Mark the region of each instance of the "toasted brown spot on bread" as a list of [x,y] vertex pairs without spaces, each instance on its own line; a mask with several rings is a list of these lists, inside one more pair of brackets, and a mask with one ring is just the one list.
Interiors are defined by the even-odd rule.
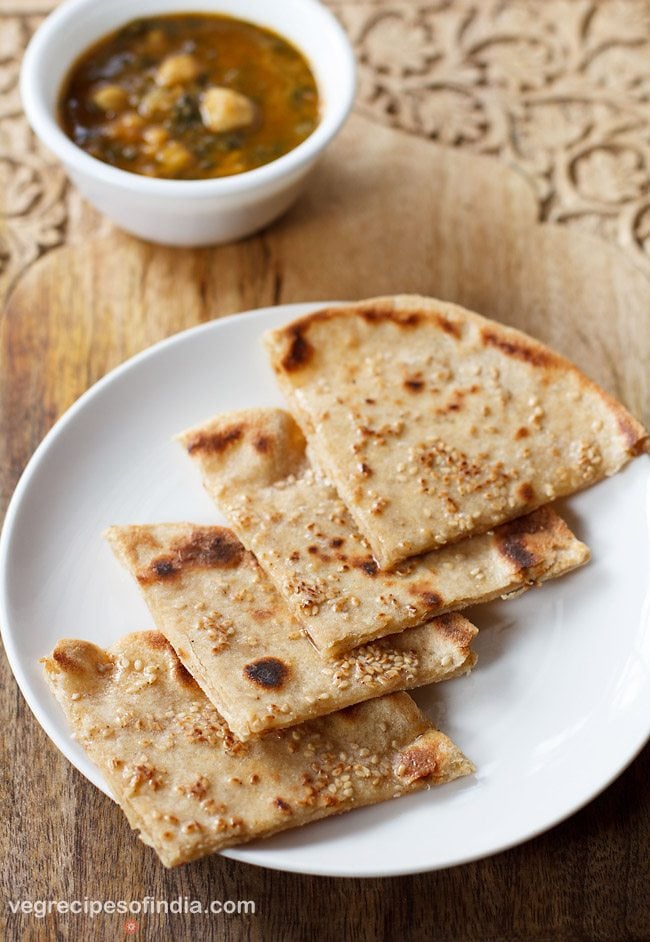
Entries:
[[532,502],[535,496],[534,488],[530,482],[523,482],[517,486],[517,494],[520,499],[528,503]]
[[[423,312],[398,309],[390,302],[354,307],[352,313],[370,323],[389,321],[400,327],[410,328],[418,326],[424,318],[434,320],[438,327],[448,335],[460,339],[462,335],[462,324],[453,320],[440,312]],[[312,325],[334,319],[342,315],[345,320],[350,314],[344,308],[342,313],[339,308],[327,308],[306,316],[286,329],[284,333],[290,340],[290,346],[281,363],[289,371],[297,369],[304,365],[313,353],[313,349],[304,335]]]
[[507,355],[524,361],[534,366],[541,367],[549,367],[557,365],[558,357],[550,351],[519,338],[511,340],[488,328],[482,328],[481,333],[482,342],[487,346],[494,347]]
[[519,569],[526,569],[540,562],[539,557],[532,551],[530,542],[525,538],[546,529],[552,529],[554,515],[546,508],[540,508],[536,512],[508,522],[499,526],[495,530],[496,549]]
[[365,320],[371,323],[375,323],[388,320],[394,323],[398,326],[411,327],[415,327],[420,323],[421,315],[415,312],[406,312],[396,309],[391,305],[382,306],[376,305],[375,306],[360,308],[355,312]]
[[282,366],[289,372],[295,371],[303,367],[311,358],[314,351],[311,345],[304,336],[301,330],[300,326],[295,326],[288,332],[289,342],[289,347],[282,360]]
[[525,438],[529,436],[529,430],[525,427],[521,427],[515,432],[514,439],[519,440]]
[[435,621],[438,630],[446,637],[463,651],[469,648],[470,644],[476,633],[472,626],[463,618],[454,613],[438,616]]
[[272,611],[265,609],[257,609],[252,612],[254,619],[262,621],[272,617],[273,613]]
[[425,591],[420,593],[420,596],[427,607],[430,610],[438,609],[443,603],[442,597],[437,593],[430,591]]
[[341,537],[336,537],[331,539],[329,543],[330,547],[335,548],[339,548],[345,543],[345,538]]
[[[348,318],[350,312],[339,308],[326,308],[304,317],[286,328],[283,332],[290,342],[290,347],[281,364],[289,371],[302,367],[313,354],[313,350],[305,335],[312,326],[322,322],[332,321],[342,316],[344,320]],[[383,304],[375,303],[353,308],[351,313],[370,323],[390,321],[401,327],[415,327],[421,322],[422,316],[419,312],[397,310],[392,303],[388,302]]]
[[288,677],[291,669],[284,662],[277,658],[271,657],[261,658],[244,666],[244,674],[250,681],[265,689],[277,689],[281,688]]
[[64,650],[58,647],[54,649],[52,656],[59,666],[68,673],[85,673],[85,665],[79,660],[71,656]]
[[421,379],[412,378],[408,378],[404,380],[403,384],[406,389],[412,392],[418,392],[422,391],[425,382]]
[[244,430],[244,426],[240,423],[218,431],[199,431],[189,438],[186,442],[186,449],[191,454],[197,451],[207,453],[220,453],[224,451],[232,444],[240,440]]
[[137,573],[137,579],[142,584],[174,578],[184,570],[202,568],[234,568],[239,565],[245,552],[243,546],[230,530],[218,527],[195,528],[187,539],[179,540],[171,546],[169,553],[153,559],[145,569]]
[[560,521],[553,512],[548,507],[542,506],[533,512],[507,522],[496,527],[494,532],[497,538],[505,538],[537,533],[546,529],[552,529]]
[[223,567],[230,568],[239,564],[244,553],[244,548],[237,538],[228,530],[221,528],[196,528],[192,533],[189,539],[181,542],[173,547],[178,554],[183,564],[191,564],[199,568]]
[[507,535],[497,540],[497,545],[500,552],[519,569],[527,569],[539,562],[539,558],[527,547],[524,540],[516,535]]
[[379,567],[375,560],[371,557],[353,557],[349,559],[350,564],[354,567],[361,570],[370,576],[375,576],[379,569]]
[[463,407],[464,403],[464,393],[460,391],[454,394],[443,406],[437,407],[435,411],[437,415],[444,415],[450,412],[460,411]]
[[465,389],[457,389],[443,406],[439,407],[435,410],[437,415],[444,415],[449,412],[459,411],[465,406],[465,396],[479,392],[482,388],[477,384],[473,384]]
[[435,775],[439,770],[441,763],[439,750],[434,743],[428,739],[419,746],[416,741],[413,747],[399,755],[397,772],[399,776],[410,782],[423,778]]
[[634,457],[650,451],[650,436],[643,436],[642,438],[638,438],[634,443],[629,446],[629,454]]
[[441,314],[437,312],[434,315],[436,322],[441,329],[446,333],[458,339],[461,337],[461,329],[460,325]]
[[628,453],[632,456],[637,456],[650,449],[650,438],[635,420],[624,411],[617,411],[616,418],[619,429],[625,440]]
[[438,609],[443,603],[442,597],[437,593],[432,591],[424,585],[415,583],[408,587],[409,594],[419,597],[427,607],[427,609],[432,610]]
[[277,796],[274,800],[274,804],[282,813],[287,814],[291,814],[292,810],[291,805],[282,798]]
[[[313,544],[307,547],[307,552],[312,556],[316,556],[319,560],[323,562],[327,562],[331,561],[332,557],[328,554],[324,552],[322,548],[317,545]],[[337,554],[337,558],[341,558],[339,554]]]
[[174,649],[162,633],[155,631],[151,631],[143,634],[143,640],[146,645],[155,650],[167,650],[175,655]]
[[273,440],[271,437],[260,432],[253,438],[253,447],[261,454],[268,454],[270,451],[273,444]]
[[157,577],[164,579],[177,573],[179,567],[175,563],[173,558],[169,557],[161,557],[151,562],[151,568]]

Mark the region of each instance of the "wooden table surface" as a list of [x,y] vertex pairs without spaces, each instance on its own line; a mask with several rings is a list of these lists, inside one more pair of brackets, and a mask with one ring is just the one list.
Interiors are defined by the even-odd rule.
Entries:
[[[356,112],[295,209],[267,231],[236,246],[183,252],[146,245],[114,231],[67,185],[57,163],[40,149],[26,129],[16,93],[17,70],[24,43],[52,3],[47,0],[0,0],[0,485],[3,510],[32,451],[59,415],[95,380],[136,351],[187,326],[251,307],[315,298],[342,298],[409,290],[448,297],[528,330],[567,353],[648,423],[650,419],[650,153],[650,3],[640,0],[486,0],[432,0],[419,4],[397,0],[331,3],[355,42],[361,67]],[[615,942],[649,939],[650,750],[646,749],[607,790],[569,820],[515,849],[451,870],[384,880],[339,880],[266,871],[217,856],[170,873],[131,835],[119,810],[63,758],[33,719],[3,657],[0,662],[2,855],[3,939],[341,940],[491,940]],[[136,915],[137,929],[129,935],[124,915],[10,916],[8,902],[23,899],[138,900],[145,897],[255,900],[256,915]]]

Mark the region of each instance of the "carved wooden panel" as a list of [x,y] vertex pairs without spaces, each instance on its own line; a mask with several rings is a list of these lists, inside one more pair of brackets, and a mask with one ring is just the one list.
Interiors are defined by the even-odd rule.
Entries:
[[496,155],[526,175],[535,188],[541,219],[576,226],[618,244],[650,273],[650,1],[642,0],[446,0],[418,3],[407,0],[381,2],[339,3],[333,4],[356,44],[360,69],[359,110],[377,120],[448,145]]
[[[636,264],[650,273],[650,0],[431,0],[421,3],[410,0],[331,0],[331,5],[350,33],[358,54],[360,84],[356,110],[373,120],[449,146],[495,155],[524,174],[533,186],[542,220],[576,227],[618,244]],[[20,273],[41,254],[67,240],[73,242],[89,217],[56,161],[37,144],[22,115],[18,91],[19,57],[43,13],[57,4],[52,0],[0,0],[0,295],[5,295]]]

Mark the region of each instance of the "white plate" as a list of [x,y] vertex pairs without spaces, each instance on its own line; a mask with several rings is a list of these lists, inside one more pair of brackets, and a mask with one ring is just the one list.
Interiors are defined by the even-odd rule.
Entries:
[[[593,560],[586,568],[518,599],[475,608],[471,615],[481,630],[476,645],[480,663],[471,676],[422,690],[415,698],[477,764],[475,776],[394,802],[360,810],[226,853],[229,857],[263,866],[305,873],[345,876],[394,875],[445,867],[489,855],[541,832],[579,808],[612,781],[641,749],[650,731],[650,650],[648,577],[650,556],[650,462],[642,457],[617,476],[569,500],[561,509],[576,532],[592,548]],[[51,651],[59,636],[79,636],[107,646],[123,632],[153,626],[148,611],[127,574],[117,564],[99,534],[110,524],[180,520],[222,522],[201,487],[194,467],[171,436],[220,410],[282,403],[259,343],[261,332],[318,306],[305,304],[268,309],[213,322],[170,338],[127,362],[93,387],[58,422],[35,453],[18,486],[8,512],[0,545],[0,615],[8,657],[23,694],[41,725],[67,758],[104,792],[107,787],[68,732],[62,713],[43,682],[38,658]]]

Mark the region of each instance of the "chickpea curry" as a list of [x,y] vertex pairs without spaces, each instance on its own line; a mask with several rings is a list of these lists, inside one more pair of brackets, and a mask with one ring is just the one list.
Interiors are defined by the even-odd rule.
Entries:
[[173,179],[205,179],[236,174],[266,164],[293,149],[312,133],[319,120],[319,102],[316,81],[304,56],[290,43],[268,29],[217,14],[176,14],[137,19],[96,43],[78,59],[64,82],[59,104],[60,123],[69,137],[87,153],[109,164],[138,174]]

